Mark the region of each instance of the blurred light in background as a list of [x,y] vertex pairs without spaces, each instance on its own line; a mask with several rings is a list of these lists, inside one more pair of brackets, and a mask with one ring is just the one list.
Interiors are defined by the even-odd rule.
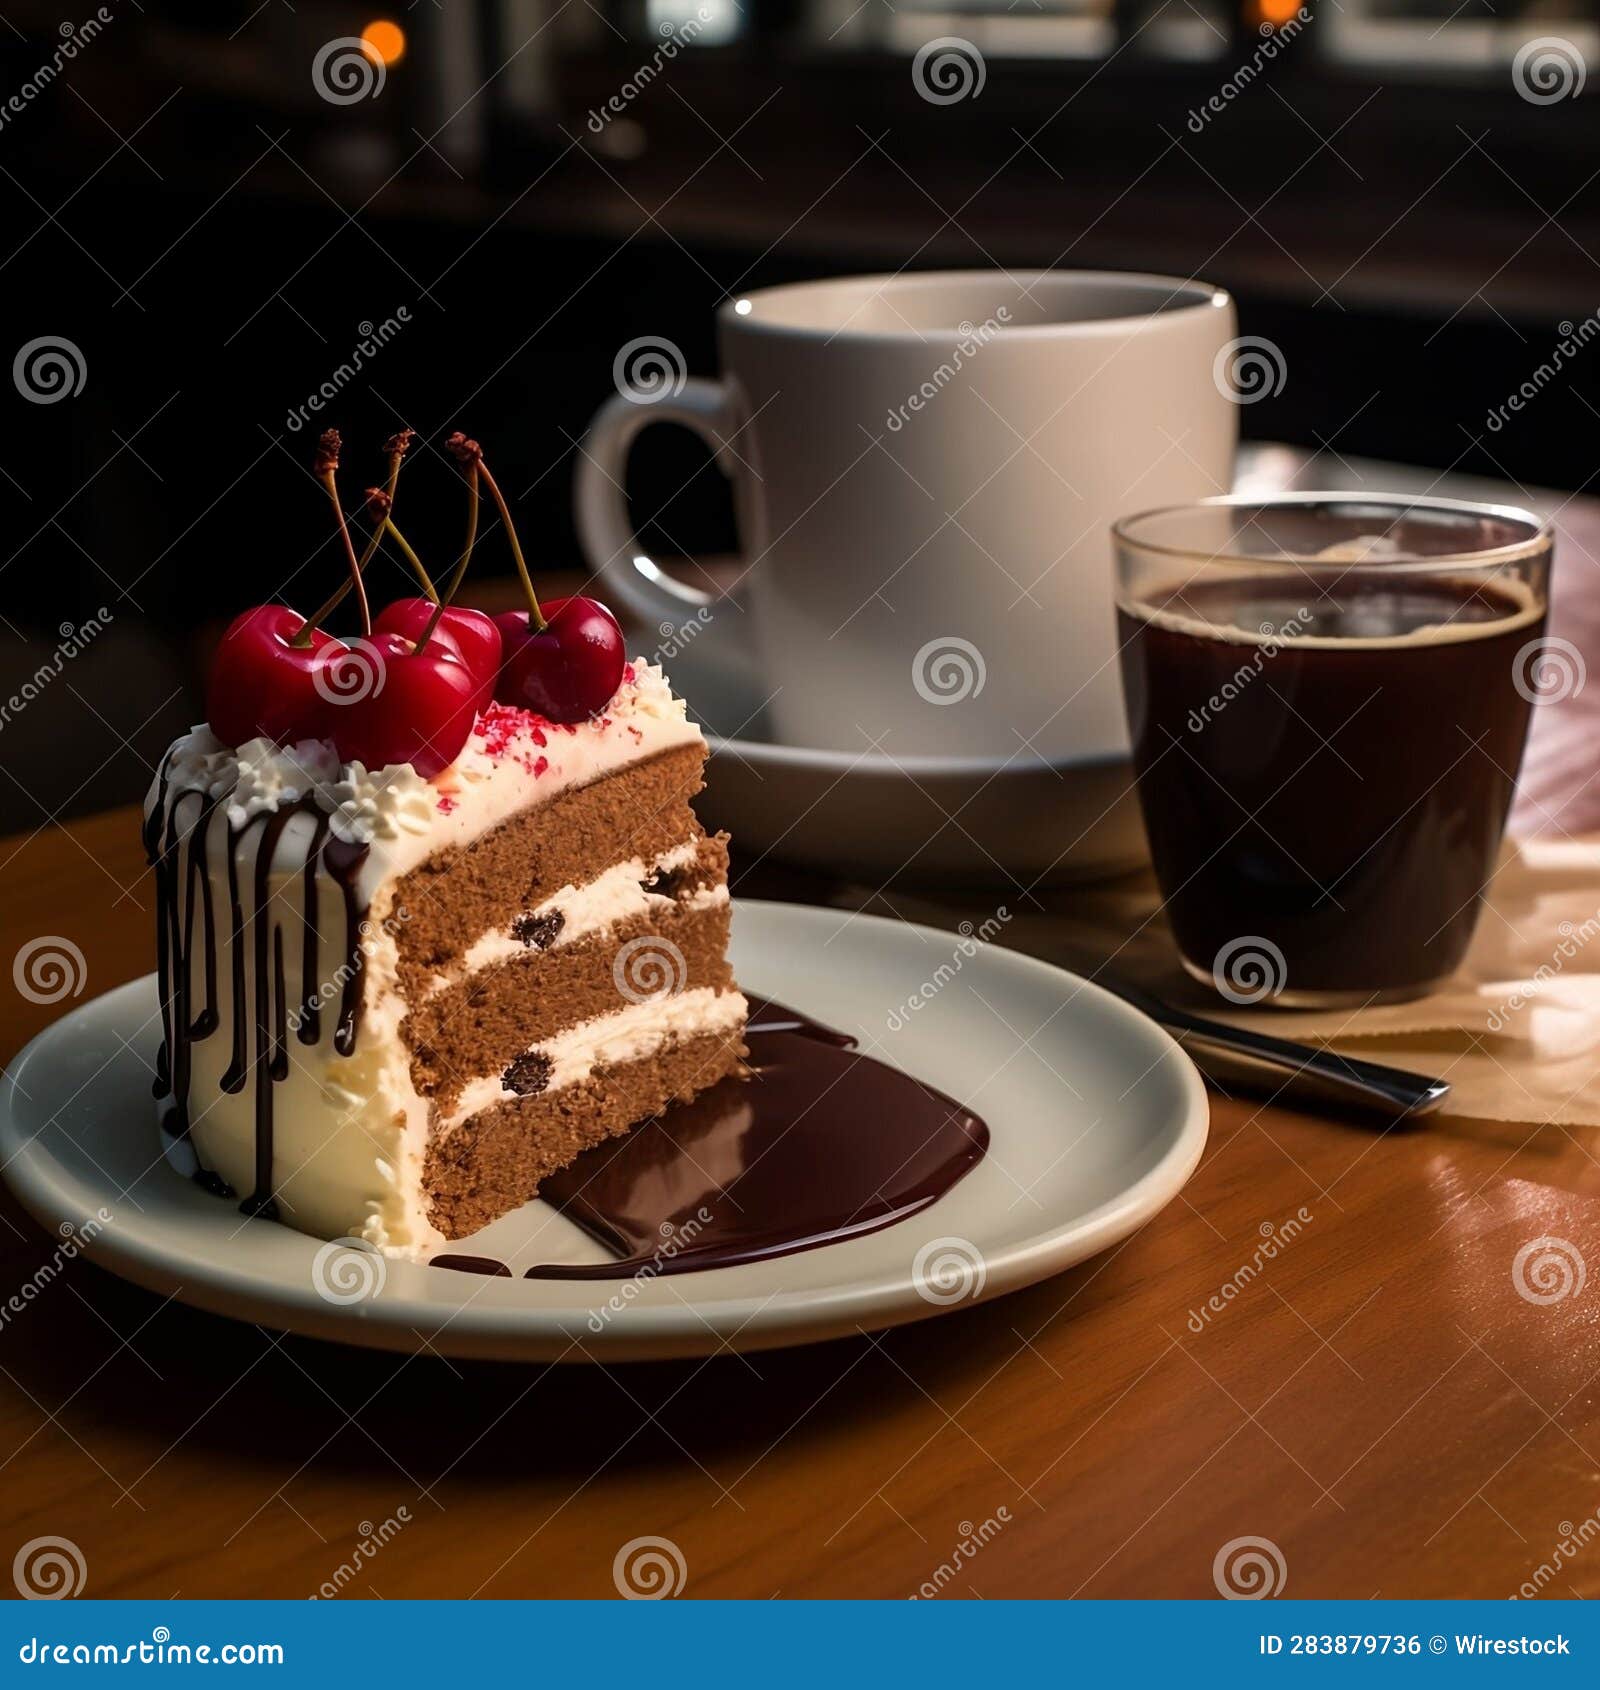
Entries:
[[650,31],[660,37],[682,35],[693,44],[712,45],[727,43],[743,33],[744,19],[736,0],[646,0],[646,17]]
[[830,6],[847,14],[829,35],[829,43],[883,44],[913,54],[934,36],[953,36],[970,42],[989,58],[1090,60],[1103,58],[1115,50],[1118,40],[1114,0],[1026,0],[1003,9],[992,0],[904,0],[885,22],[876,8],[861,7],[856,0],[816,0],[819,11]]
[[367,24],[361,34],[361,40],[365,48],[373,57],[386,66],[394,65],[403,58],[406,50],[407,40],[404,30],[396,23],[388,19],[377,19]]

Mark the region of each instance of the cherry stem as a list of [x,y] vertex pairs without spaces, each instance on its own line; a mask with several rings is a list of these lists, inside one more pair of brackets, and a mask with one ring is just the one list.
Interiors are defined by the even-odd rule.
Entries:
[[479,464],[473,463],[470,476],[467,531],[462,551],[448,581],[443,595],[437,599],[435,608],[418,641],[414,651],[419,652],[426,647],[446,608],[452,603],[465,575],[476,540],[480,513]]
[[438,592],[418,556],[390,518],[386,517],[375,532],[373,547],[385,531],[390,535],[406,559],[428,599],[433,600],[437,612],[440,600]]
[[548,626],[540,607],[507,504],[498,485],[480,454],[476,466],[496,505],[507,532],[517,570],[529,607],[529,620],[536,632],[543,632]]
[[356,590],[361,613],[363,634],[371,635],[370,609],[362,577],[362,567],[356,556],[338,494],[334,470],[330,467],[318,472],[318,478],[325,486],[334,509],[347,557],[351,578],[310,618],[306,620],[292,638],[290,644],[302,648],[310,645],[312,633],[352,587]]
[[[301,645],[309,643],[311,631],[319,626],[343,601],[354,585],[359,585],[365,570],[378,548],[387,523],[379,523],[374,529],[360,557],[354,578],[345,580],[313,614],[296,634],[291,643]],[[411,442],[411,430],[403,430],[389,441],[389,475],[386,493],[391,506],[395,495],[402,462]],[[428,597],[434,600],[437,596],[425,572],[409,548],[405,547]],[[366,620],[366,599],[363,585],[362,592],[364,624]]]
[[352,585],[357,595],[364,635],[371,635],[370,610],[361,569],[338,494],[334,469],[328,469],[321,478],[330,498],[345,551]]

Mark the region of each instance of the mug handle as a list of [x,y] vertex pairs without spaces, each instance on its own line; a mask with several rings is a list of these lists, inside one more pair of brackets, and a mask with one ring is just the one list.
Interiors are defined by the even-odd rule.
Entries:
[[671,578],[643,551],[629,519],[625,490],[627,459],[634,438],[651,422],[672,421],[686,425],[709,444],[724,475],[730,474],[727,440],[735,430],[733,391],[723,382],[688,377],[677,394],[642,404],[617,393],[595,413],[580,447],[574,485],[574,516],[579,539],[590,570],[603,579],[622,604],[643,619],[675,625],[715,604],[715,596]]

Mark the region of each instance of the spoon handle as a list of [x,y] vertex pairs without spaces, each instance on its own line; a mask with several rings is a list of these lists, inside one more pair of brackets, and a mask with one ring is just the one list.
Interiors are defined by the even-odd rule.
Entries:
[[1434,1110],[1448,1098],[1451,1087],[1443,1080],[1215,1021],[1162,1006],[1167,1010],[1159,1018],[1208,1069],[1226,1068],[1231,1076],[1251,1086],[1269,1085],[1276,1094],[1358,1108],[1393,1120]]

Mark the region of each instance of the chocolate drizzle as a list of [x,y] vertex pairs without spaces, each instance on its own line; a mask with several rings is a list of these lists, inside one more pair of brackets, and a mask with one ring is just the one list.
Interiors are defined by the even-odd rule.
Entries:
[[[221,826],[228,889],[227,938],[231,971],[230,1057],[218,1083],[224,1092],[237,1095],[252,1081],[255,1122],[254,1184],[240,1211],[274,1218],[274,1090],[290,1074],[290,1009],[285,929],[294,918],[273,913],[270,891],[272,864],[284,831],[298,814],[310,817],[312,829],[300,875],[300,968],[294,1025],[300,1043],[316,1044],[321,1036],[319,865],[341,889],[345,921],[341,995],[334,1045],[346,1057],[355,1049],[361,1000],[363,916],[355,888],[369,849],[332,839],[327,819],[308,798],[263,814],[236,831],[229,823],[223,798],[171,787],[171,753],[161,767],[153,806],[143,825],[142,839],[156,878],[159,991],[163,1037],[157,1064],[155,1095],[171,1099],[161,1125],[174,1138],[188,1138],[193,1045],[220,1031],[218,916],[208,866],[215,827]],[[251,834],[256,838],[250,909],[252,960],[247,979],[246,920],[239,865]],[[201,1168],[194,1177],[205,1189],[231,1198],[236,1194],[216,1173]],[[197,961],[204,981],[204,1003],[196,1014],[190,1000]],[[200,801],[187,828],[180,813],[192,798]]]
[[330,839],[322,851],[324,869],[341,888],[344,903],[346,940],[341,1006],[334,1039],[335,1049],[342,1057],[351,1055],[355,1047],[361,996],[363,963],[361,924],[365,912],[358,904],[355,887],[357,879],[369,853],[369,847]]
[[201,850],[189,852],[186,880],[186,922],[183,946],[186,955],[193,955],[193,911],[195,888],[199,888],[204,920],[204,946],[203,951],[206,1000],[202,1012],[190,1022],[190,1038],[197,1039],[208,1037],[219,1026],[217,949],[215,939],[215,916],[213,892],[209,876],[205,871],[204,846],[219,802],[213,798],[207,798],[196,822],[196,833],[201,842]]
[[[259,827],[253,882],[252,928],[254,941],[253,958],[255,1149],[255,1187],[241,1205],[241,1213],[277,1218],[272,1192],[274,1136],[274,1084],[278,1077],[283,982],[281,931],[268,910],[270,869],[281,834],[299,806],[284,806],[248,824],[246,832]],[[269,950],[274,964],[269,992]]]
[[242,1091],[248,1076],[248,1047],[246,1031],[246,982],[243,935],[244,923],[238,877],[239,836],[235,836],[229,823],[229,830],[225,850],[230,914],[231,1018],[232,1042],[230,1061],[219,1082],[220,1088],[229,1095]]
[[491,1277],[512,1277],[511,1270],[506,1264],[491,1258],[465,1254],[443,1254],[432,1258],[427,1265]]
[[[191,1041],[213,1032],[218,1022],[214,914],[209,883],[192,847],[185,858],[179,815],[184,793],[167,806],[168,766],[164,762],[160,777],[161,800],[146,820],[142,836],[148,861],[155,868],[158,897],[158,963],[163,1034],[154,1089],[156,1097],[173,1096],[175,1105],[164,1115],[163,1126],[174,1137],[186,1137]],[[197,901],[197,878],[204,922],[206,1002],[199,1015],[191,1015],[191,969]],[[190,831],[192,837],[204,838],[217,802],[200,794],[201,804]]]
[[305,1044],[316,1044],[320,1037],[320,982],[318,972],[319,940],[316,872],[320,850],[329,832],[327,819],[319,810],[315,815],[315,831],[307,849],[302,886],[302,912],[303,932],[300,1007],[298,1014],[298,1039]]

